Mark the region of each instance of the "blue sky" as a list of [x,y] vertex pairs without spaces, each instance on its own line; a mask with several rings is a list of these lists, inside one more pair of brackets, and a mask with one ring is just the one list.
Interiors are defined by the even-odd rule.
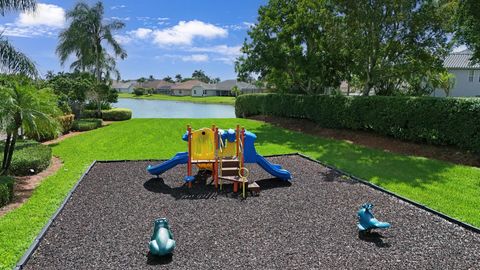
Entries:
[[[142,76],[154,75],[157,79],[178,74],[188,78],[195,69],[202,69],[210,76],[223,79],[236,78],[233,61],[239,54],[239,49],[247,35],[248,28],[256,21],[258,8],[262,5],[266,4],[267,0],[151,0],[121,1],[105,0],[105,20],[119,19],[127,23],[124,30],[117,32],[117,37],[127,50],[128,58],[117,63],[123,79],[135,79]],[[68,70],[68,64],[62,68],[55,53],[58,32],[68,24],[64,17],[65,12],[73,7],[76,1],[53,1],[45,0],[39,2],[36,14],[10,13],[0,19],[0,29],[10,42],[36,62],[42,74],[49,70],[58,71]],[[84,1],[92,5],[97,1]]]

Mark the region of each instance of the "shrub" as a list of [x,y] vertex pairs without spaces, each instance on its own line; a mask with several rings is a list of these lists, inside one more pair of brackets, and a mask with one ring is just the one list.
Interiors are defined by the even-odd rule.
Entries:
[[9,202],[13,200],[14,191],[14,179],[13,177],[5,176],[0,176],[0,207],[1,207],[8,204]]
[[123,108],[114,108],[114,109],[102,111],[102,116],[103,120],[108,121],[120,121],[127,120],[131,119],[132,115],[132,110]]
[[133,92],[136,96],[140,96],[145,94],[145,89],[143,88],[134,88]]
[[[45,169],[49,166],[52,156],[52,152],[50,147],[46,146],[34,141],[28,140],[21,140],[17,141],[10,168],[9,173],[13,175],[20,176],[35,174]],[[0,149],[3,154],[4,144],[3,141],[0,145]],[[1,155],[0,160],[3,160],[3,155]]]
[[75,120],[73,123],[72,129],[76,131],[87,131],[92,130],[98,128],[102,126],[102,120],[100,119],[81,119],[79,120]]
[[444,98],[422,97],[380,96],[359,97],[335,96],[320,95],[316,96],[269,94],[250,94],[240,96],[236,99],[235,108],[237,117],[245,117],[262,114],[285,117],[310,119],[325,128],[342,128],[358,130],[367,130],[405,140],[441,145],[453,145],[470,150],[479,151],[480,145],[480,99],[472,98]]
[[60,123],[61,128],[61,132],[64,134],[69,132],[72,128],[74,120],[74,114],[70,114],[68,115],[64,115],[57,118],[59,123]]
[[85,119],[101,118],[100,114],[99,116],[96,110],[88,110],[86,109],[82,111],[81,116],[80,118]]

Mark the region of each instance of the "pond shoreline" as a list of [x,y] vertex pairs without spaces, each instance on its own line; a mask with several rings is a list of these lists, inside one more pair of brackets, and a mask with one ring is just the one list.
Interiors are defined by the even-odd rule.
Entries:
[[139,99],[135,98],[122,98],[120,97],[117,103],[114,104],[115,107],[132,109],[132,118],[236,118],[234,106],[226,104],[220,104],[198,103],[186,101],[168,100]]
[[181,96],[173,96],[161,94],[143,95],[139,96],[129,93],[119,93],[117,97],[125,99],[149,100],[157,100],[174,101],[192,103],[205,104],[209,104],[234,105],[235,103],[235,98],[227,96],[209,96],[203,97]]

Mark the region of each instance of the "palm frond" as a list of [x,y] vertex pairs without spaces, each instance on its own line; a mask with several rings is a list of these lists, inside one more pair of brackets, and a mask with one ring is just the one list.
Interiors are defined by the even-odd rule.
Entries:
[[0,71],[4,73],[18,74],[22,74],[31,77],[38,77],[38,72],[36,68],[35,63],[29,59],[26,55],[16,50],[4,37],[0,36]]
[[11,11],[34,11],[36,7],[36,0],[0,0],[0,14],[3,16],[6,12]]

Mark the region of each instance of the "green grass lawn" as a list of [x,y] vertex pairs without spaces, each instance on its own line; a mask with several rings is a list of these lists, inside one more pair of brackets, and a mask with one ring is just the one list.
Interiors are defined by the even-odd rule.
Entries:
[[230,105],[234,105],[235,101],[235,97],[221,96],[211,96],[203,97],[181,96],[174,96],[159,94],[137,96],[133,94],[127,93],[119,93],[119,98],[145,99],[154,100],[163,100],[178,101],[198,103],[226,104]]
[[[33,196],[21,207],[8,214],[0,219],[0,268],[11,268],[20,258],[41,229],[56,210],[66,195],[93,160],[154,159],[168,159],[177,152],[186,150],[186,143],[181,140],[187,124],[191,124],[194,128],[209,127],[214,123],[223,128],[233,127],[238,123],[255,133],[259,137],[256,145],[257,151],[263,155],[300,152],[322,161],[326,162],[396,193],[411,199],[478,227],[480,226],[480,216],[477,209],[480,204],[480,169],[423,158],[400,155],[353,145],[347,142],[320,138],[274,127],[263,122],[241,119],[135,119],[117,123],[73,137],[53,146],[53,153],[64,161],[64,165],[59,172],[45,180],[34,192]],[[357,206],[352,206],[352,216],[355,212]]]

